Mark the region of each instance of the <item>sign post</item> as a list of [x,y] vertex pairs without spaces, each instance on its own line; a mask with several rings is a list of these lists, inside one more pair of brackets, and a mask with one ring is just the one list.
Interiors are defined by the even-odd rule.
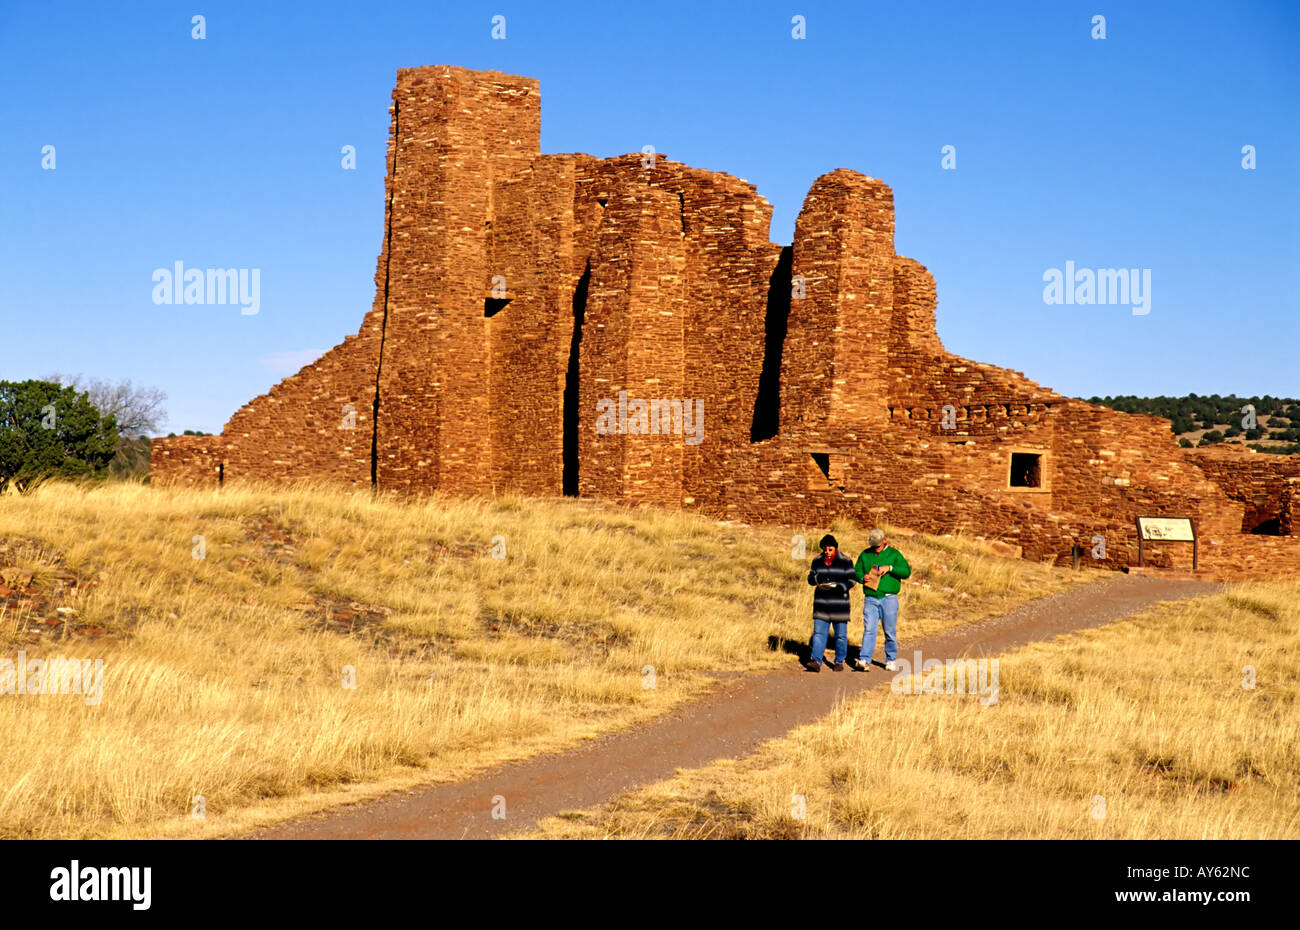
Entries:
[[1185,517],[1140,517],[1134,517],[1138,533],[1138,566],[1142,568],[1144,555],[1143,541],[1178,542],[1191,542],[1193,546],[1193,572],[1198,568],[1198,539],[1192,519]]

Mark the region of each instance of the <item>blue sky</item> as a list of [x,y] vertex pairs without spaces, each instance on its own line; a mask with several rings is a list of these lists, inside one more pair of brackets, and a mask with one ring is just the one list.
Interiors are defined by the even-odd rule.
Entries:
[[[788,244],[802,199],[817,175],[844,166],[887,181],[895,191],[897,251],[925,263],[938,280],[938,332],[952,352],[1015,369],[1066,394],[1300,394],[1300,3],[993,2],[388,3],[144,3],[0,2],[0,378],[14,380],[61,372],[158,386],[168,393],[169,430],[218,430],[238,407],[356,329],[372,302],[383,215],[383,158],[396,68],[447,63],[537,77],[542,84],[542,151],[616,155],[650,145],[674,160],[747,178],[774,206],[772,239]],[[260,268],[261,311],[244,316],[237,306],[155,305],[152,274],[178,261],[189,267]],[[1150,313],[1112,305],[1047,305],[1042,275],[1071,261],[1079,268],[1151,269]],[[356,146],[356,171],[340,168],[342,146]],[[490,38],[495,14],[506,16],[506,40]],[[791,39],[793,15],[805,16],[807,39]],[[206,39],[190,37],[195,13],[206,16]],[[956,169],[940,165],[944,145],[956,147]],[[1256,147],[1256,169],[1242,169],[1244,145]],[[1106,16],[1106,39],[1091,38],[1096,14]],[[46,145],[55,146],[55,170],[41,168]]]

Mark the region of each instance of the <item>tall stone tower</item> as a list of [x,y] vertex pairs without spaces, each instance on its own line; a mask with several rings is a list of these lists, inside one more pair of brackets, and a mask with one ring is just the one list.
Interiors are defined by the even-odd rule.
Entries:
[[492,491],[490,345],[492,321],[485,308],[493,278],[490,244],[494,224],[494,183],[528,167],[540,153],[540,98],[536,80],[495,73],[436,66],[399,71],[393,99],[389,160],[387,233],[381,262],[384,320],[377,395],[378,425],[375,447],[376,481],[381,488],[425,490],[448,484],[470,493]]

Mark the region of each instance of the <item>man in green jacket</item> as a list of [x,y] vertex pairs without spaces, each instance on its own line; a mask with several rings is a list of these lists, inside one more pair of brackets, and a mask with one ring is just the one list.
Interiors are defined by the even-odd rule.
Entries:
[[901,586],[900,580],[911,575],[910,566],[899,550],[890,546],[883,530],[876,527],[869,532],[869,547],[860,554],[855,564],[855,574],[864,591],[864,633],[859,658],[852,666],[859,671],[869,670],[877,636],[877,623],[882,624],[884,629],[886,670],[896,672],[898,595]]

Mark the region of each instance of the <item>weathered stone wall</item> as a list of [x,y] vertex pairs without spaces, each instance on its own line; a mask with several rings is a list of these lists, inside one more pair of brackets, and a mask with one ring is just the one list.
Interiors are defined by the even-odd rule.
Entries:
[[[840,514],[931,532],[961,532],[1017,544],[1026,558],[1062,562],[1082,546],[1088,563],[1119,569],[1136,561],[1135,516],[1191,516],[1205,542],[1201,561],[1224,576],[1300,564],[1300,540],[1242,536],[1267,518],[1290,534],[1298,461],[1277,457],[1221,458],[1179,450],[1165,420],[1124,414],[1061,396],[1019,373],[950,355],[937,337],[935,280],[920,263],[895,253],[893,193],[883,182],[842,168],[815,180],[803,205],[791,246],[769,242],[770,206],[746,180],[642,155],[541,155],[539,86],[528,78],[441,66],[399,71],[391,113],[385,219],[374,301],[359,333],[236,413],[220,438],[155,440],[153,473],[160,483],[309,478],[412,492],[578,494],[631,504],[684,506],[735,519],[822,526]],[[1189,567],[1190,547],[1150,546],[1143,555],[1157,566]],[[1090,558],[1098,538],[1104,540],[1105,559]]]
[[[640,503],[680,504],[683,443],[676,437],[631,432],[636,401],[683,396],[684,279],[686,254],[679,197],[654,181],[654,172],[643,169],[637,156],[627,156],[597,166],[593,176],[583,183],[583,195],[595,194],[601,212],[591,248],[591,271],[580,352],[580,487],[583,494]],[[596,431],[595,411],[614,405],[617,430],[626,418],[629,432]]]
[[371,464],[375,378],[380,342],[379,321],[368,318],[359,335],[352,336],[291,378],[284,379],[269,392],[249,403],[232,417],[222,434],[230,441],[225,460],[224,479],[289,480],[307,475],[352,486],[368,486],[371,482]]
[[882,398],[887,384],[889,337],[893,311],[894,255],[893,194],[884,183],[842,168],[816,180],[796,222],[792,273],[802,277],[805,296],[792,300],[782,362],[781,397],[781,433],[798,445],[829,448],[853,442],[882,426],[887,414]]
[[1201,563],[1216,579],[1225,581],[1258,580],[1288,580],[1300,576],[1300,549],[1294,536],[1267,536],[1244,534],[1236,534],[1230,537],[1202,540]]
[[543,156],[528,167],[495,183],[487,292],[490,296],[494,279],[508,304],[491,307],[493,314],[487,321],[489,356],[481,375],[489,384],[491,472],[493,489],[536,495],[560,495],[563,481],[564,388],[574,321],[572,301],[578,278],[572,271],[574,240],[575,165],[573,156]]
[[221,480],[227,442],[222,436],[176,436],[153,439],[151,445],[150,483],[162,486],[200,487],[217,487]]
[[1300,456],[1258,453],[1243,447],[1212,446],[1188,452],[1189,457],[1228,497],[1245,505],[1245,512],[1240,529],[1245,532],[1268,530],[1281,535],[1295,534],[1297,529],[1293,516],[1294,489],[1300,476]]

